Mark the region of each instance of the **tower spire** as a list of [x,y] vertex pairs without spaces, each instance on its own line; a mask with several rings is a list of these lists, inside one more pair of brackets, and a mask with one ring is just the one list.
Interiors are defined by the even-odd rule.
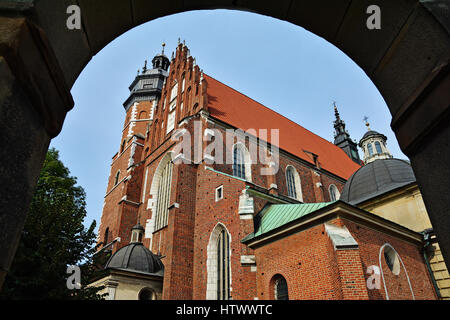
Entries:
[[337,102],[333,101],[334,110],[336,119],[336,121],[339,121],[340,120],[340,116],[337,108],[336,103]]
[[345,128],[345,122],[341,118],[338,110],[335,101],[333,101],[334,112],[335,116],[334,127],[335,131],[334,138],[334,144],[344,150],[349,157],[356,163],[360,164],[360,160],[359,155],[357,150],[357,146],[356,142],[352,141],[348,132]]

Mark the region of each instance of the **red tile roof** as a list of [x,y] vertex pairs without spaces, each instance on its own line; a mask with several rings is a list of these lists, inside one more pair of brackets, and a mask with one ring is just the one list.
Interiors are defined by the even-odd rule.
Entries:
[[207,91],[208,97],[208,108],[211,116],[232,126],[243,130],[252,129],[268,129],[268,142],[270,142],[270,129],[279,129],[279,148],[292,154],[310,163],[314,164],[313,158],[304,151],[307,151],[318,155],[318,160],[321,167],[326,170],[347,180],[360,166],[351,160],[344,151],[330,142],[304,128],[298,124],[292,121],[211,77],[205,74],[204,75],[208,85]]

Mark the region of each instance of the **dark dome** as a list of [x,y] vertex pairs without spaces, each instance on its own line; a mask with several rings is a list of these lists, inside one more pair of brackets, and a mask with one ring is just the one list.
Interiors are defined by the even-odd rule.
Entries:
[[128,245],[120,249],[110,258],[106,264],[105,269],[109,268],[113,269],[124,270],[148,274],[152,274],[163,275],[164,267],[162,263],[159,258],[155,255],[140,242],[136,242]]
[[369,130],[371,131],[367,131],[363,136],[362,139],[363,139],[369,136],[376,135],[382,135],[376,131],[372,130]]
[[353,204],[357,204],[369,199],[408,184],[416,181],[413,171],[410,164],[407,161],[398,159],[380,159],[369,163],[357,170],[348,180],[345,185],[341,195],[340,200]]
[[371,136],[377,136],[382,137],[386,142],[387,138],[385,135],[384,135],[378,132],[373,130],[370,130],[366,132],[360,140],[360,144],[361,146],[361,142],[367,138]]

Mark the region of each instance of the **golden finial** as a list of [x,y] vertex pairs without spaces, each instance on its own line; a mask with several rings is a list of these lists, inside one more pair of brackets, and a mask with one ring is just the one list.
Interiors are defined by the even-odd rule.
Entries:
[[367,122],[368,118],[367,116],[364,116],[363,120],[365,121],[365,124],[369,132],[371,130],[370,127],[370,125],[368,121]]
[[166,44],[163,42],[162,45],[162,54],[164,54],[164,49]]

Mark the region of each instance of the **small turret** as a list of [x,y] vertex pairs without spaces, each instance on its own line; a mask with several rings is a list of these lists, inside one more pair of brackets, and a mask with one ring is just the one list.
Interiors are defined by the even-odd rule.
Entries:
[[371,130],[370,125],[367,121],[367,117],[363,118],[366,122],[367,131],[361,139],[358,145],[363,149],[364,155],[364,163],[366,164],[378,159],[389,159],[393,157],[389,150],[387,149],[386,145],[387,137],[377,131]]
[[143,238],[144,232],[145,231],[142,225],[141,226],[139,222],[132,228],[131,240],[130,243],[138,242],[141,243]]

